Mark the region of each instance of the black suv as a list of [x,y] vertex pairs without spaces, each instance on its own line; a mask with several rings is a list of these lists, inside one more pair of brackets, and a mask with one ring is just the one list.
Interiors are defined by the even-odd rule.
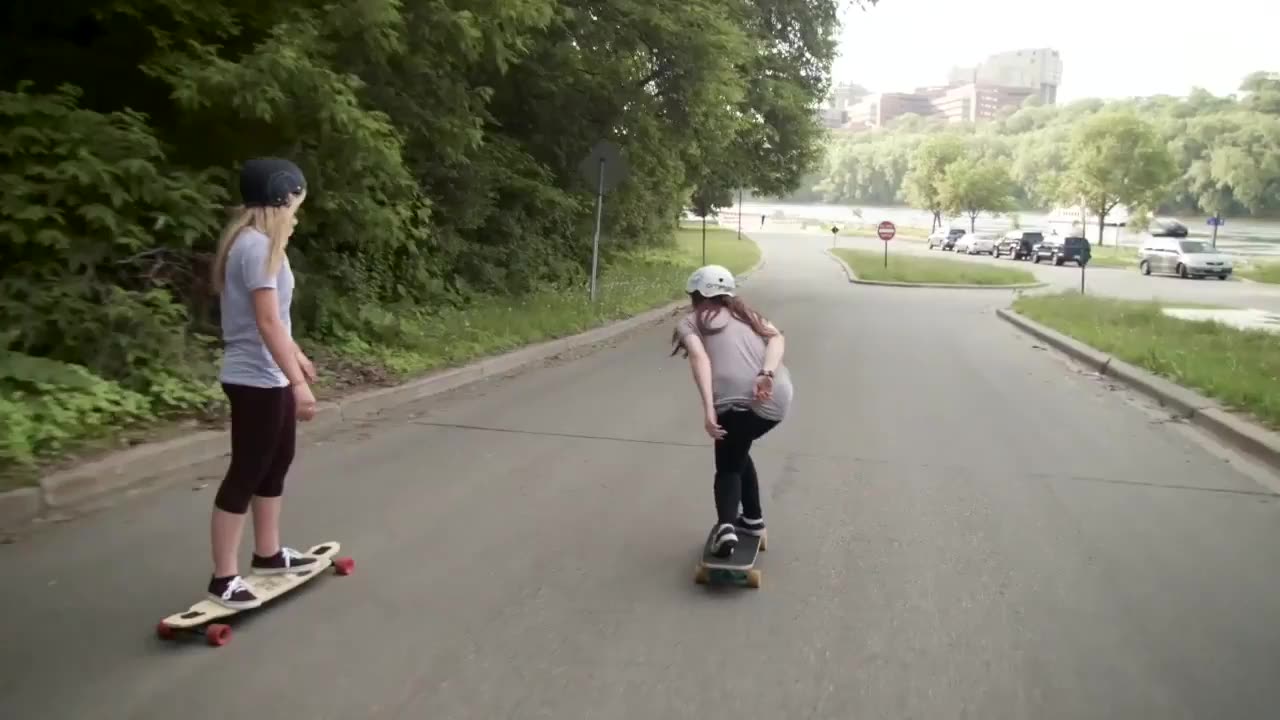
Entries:
[[1008,255],[1015,260],[1029,259],[1033,257],[1036,247],[1044,241],[1043,233],[1036,231],[1010,231],[996,245],[993,256],[998,258],[1004,255]]
[[1037,245],[1032,258],[1034,263],[1038,263],[1043,259],[1050,259],[1054,264],[1059,266],[1067,262],[1074,262],[1081,267],[1087,264],[1091,256],[1091,247],[1089,241],[1083,237],[1069,237],[1059,240],[1056,236],[1045,240]]

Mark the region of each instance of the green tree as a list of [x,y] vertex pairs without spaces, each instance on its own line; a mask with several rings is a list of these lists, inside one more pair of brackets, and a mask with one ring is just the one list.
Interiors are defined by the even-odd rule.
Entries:
[[1068,166],[1059,189],[1060,199],[1068,202],[1076,201],[1098,217],[1098,246],[1102,245],[1106,216],[1121,202],[1132,208],[1147,208],[1156,206],[1178,174],[1172,156],[1153,126],[1130,111],[1119,110],[1101,113],[1085,121],[1074,130],[1068,153]]
[[911,115],[888,123],[886,127],[850,135],[838,134],[828,142],[825,160],[805,181],[805,188],[793,197],[847,204],[883,204],[904,201],[929,210],[928,188],[918,185],[923,178],[910,174],[911,163],[919,146],[945,134],[963,137],[977,156],[1008,160],[1014,184],[1013,201],[1020,208],[1048,209],[1063,200],[1075,205],[1083,199],[1067,192],[1066,183],[1072,140],[1076,130],[1099,114],[1128,112],[1145,120],[1172,154],[1176,175],[1145,210],[1174,213],[1183,212],[1235,213],[1256,215],[1274,212],[1276,193],[1270,189],[1272,146],[1270,124],[1280,113],[1280,75],[1260,71],[1243,80],[1241,96],[1218,97],[1198,87],[1185,97],[1158,96],[1110,101],[1086,99],[1062,107],[1029,102],[1009,116],[972,124],[950,124]]
[[977,218],[983,212],[996,213],[1005,212],[1011,209],[1013,187],[1007,166],[999,160],[964,158],[948,165],[940,185],[940,200],[944,209],[951,214],[966,214],[970,220],[970,230],[975,231]]
[[910,168],[903,180],[904,199],[916,207],[929,210],[932,214],[931,231],[943,225],[944,205],[941,186],[948,166],[965,156],[967,148],[962,137],[951,134],[944,134],[931,137],[923,141],[911,156]]

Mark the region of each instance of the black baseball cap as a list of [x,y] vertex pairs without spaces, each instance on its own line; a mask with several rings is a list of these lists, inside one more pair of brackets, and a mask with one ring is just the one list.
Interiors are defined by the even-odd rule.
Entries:
[[306,188],[306,180],[301,170],[291,161],[279,158],[253,158],[243,165],[240,178],[240,188],[243,204],[248,207],[282,207],[288,204],[291,195],[303,192]]

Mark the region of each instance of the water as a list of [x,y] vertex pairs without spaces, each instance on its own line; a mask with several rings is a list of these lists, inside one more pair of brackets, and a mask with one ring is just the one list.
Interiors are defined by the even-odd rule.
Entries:
[[[742,204],[744,219],[757,218],[757,223],[743,226],[758,228],[758,217],[765,214],[771,218],[812,219],[833,223],[842,227],[853,225],[872,228],[881,221],[888,220],[901,227],[930,228],[932,216],[926,211],[905,207],[855,207],[824,204],[764,202],[749,201]],[[1217,243],[1220,250],[1240,255],[1280,257],[1280,220],[1226,218],[1226,225],[1219,228]],[[1173,216],[1187,226],[1192,237],[1209,241],[1213,229],[1206,224],[1207,217],[1199,215]],[[977,217],[976,227],[977,231],[1000,232],[1012,229],[1012,217],[984,215]],[[1017,217],[1022,227],[1046,227],[1048,218],[1046,212],[1017,212]],[[1139,245],[1143,236],[1125,233],[1121,237],[1122,245]],[[1104,236],[1105,244],[1111,245],[1115,243],[1116,229],[1108,226]],[[968,228],[968,216],[950,219],[949,225]],[[1089,238],[1096,242],[1096,226],[1089,229]],[[737,208],[729,210],[736,215]]]

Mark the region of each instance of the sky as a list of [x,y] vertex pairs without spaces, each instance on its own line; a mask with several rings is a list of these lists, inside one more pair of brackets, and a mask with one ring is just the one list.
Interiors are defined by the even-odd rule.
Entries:
[[1197,86],[1219,95],[1236,93],[1243,77],[1256,70],[1280,71],[1280,0],[881,0],[864,11],[851,6],[843,14],[840,54],[833,67],[833,82],[855,82],[874,92],[907,92],[919,86],[945,84],[951,66],[974,65],[995,52],[1046,47],[1059,50],[1064,65],[1058,103],[1089,97],[1112,98],[1161,94],[1184,95]]

